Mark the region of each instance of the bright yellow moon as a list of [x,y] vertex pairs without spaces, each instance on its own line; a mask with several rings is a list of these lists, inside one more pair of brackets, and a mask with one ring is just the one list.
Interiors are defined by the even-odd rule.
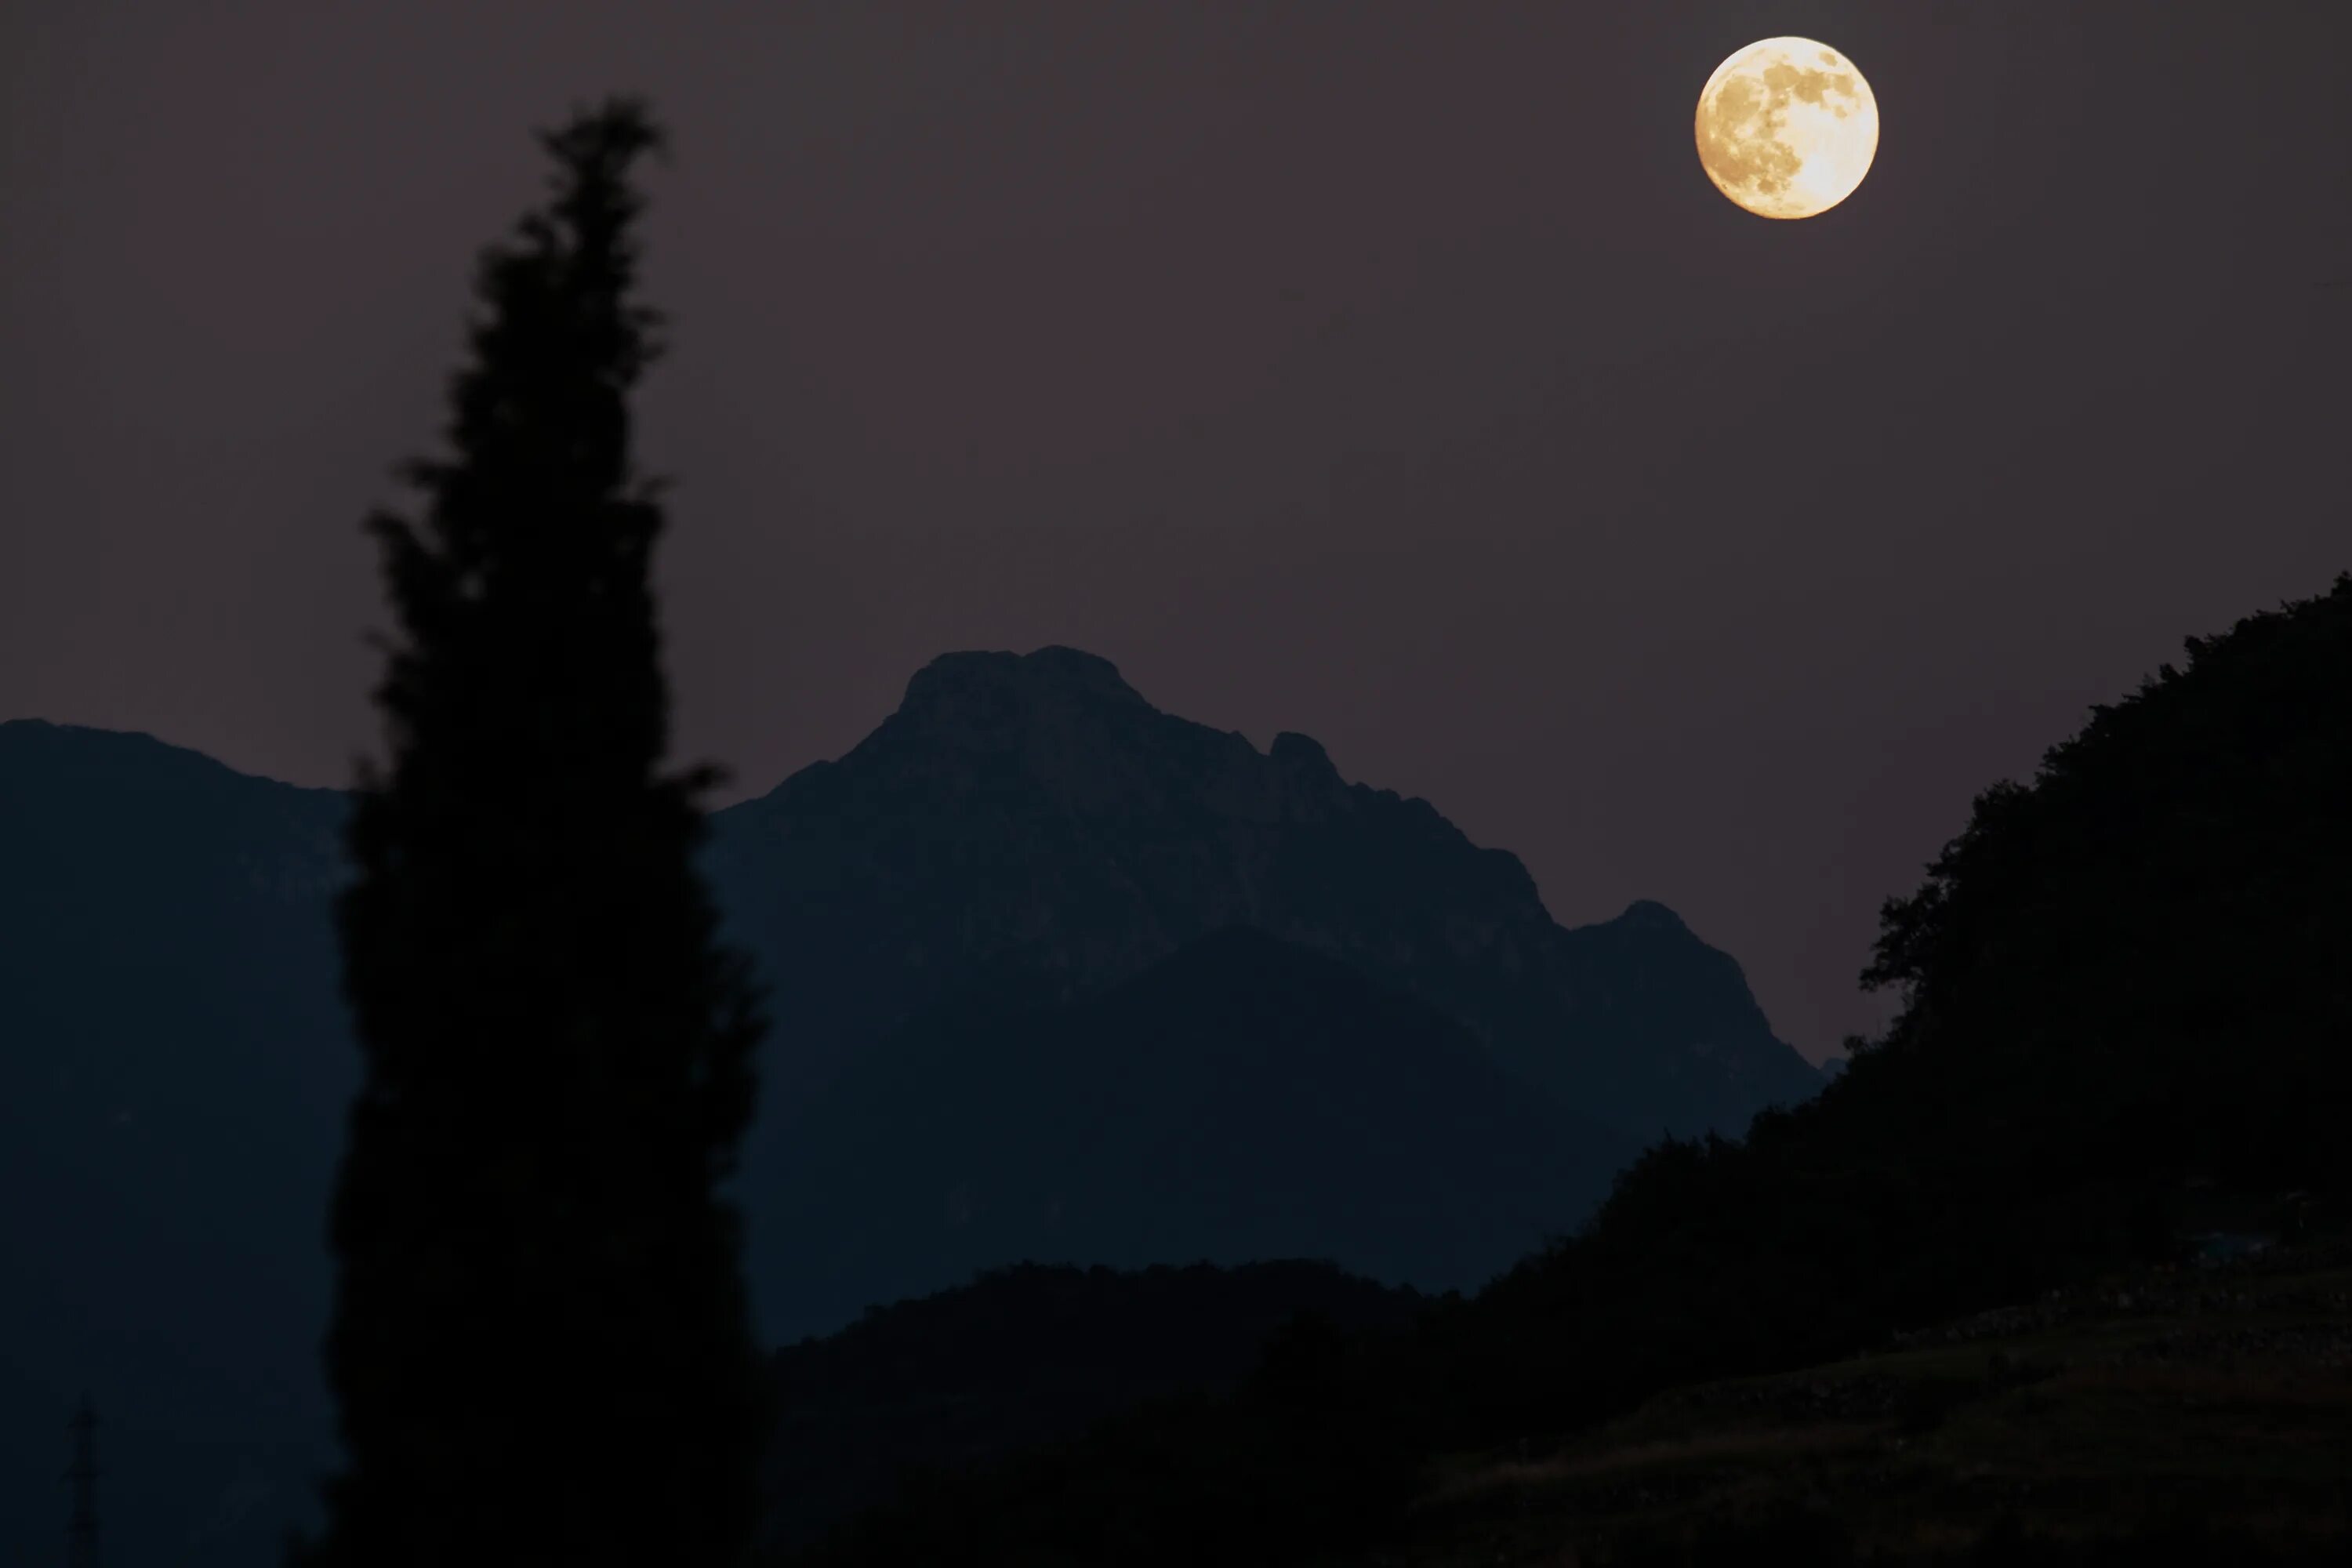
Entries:
[[1753,43],[1723,61],[1701,93],[1695,121],[1699,160],[1716,186],[1734,203],[1766,218],[1792,219],[1814,216],[1839,205],[1859,186],[1873,163],[1880,133],[1874,94],[1852,62],[1829,47],[1803,37],[1783,37]]

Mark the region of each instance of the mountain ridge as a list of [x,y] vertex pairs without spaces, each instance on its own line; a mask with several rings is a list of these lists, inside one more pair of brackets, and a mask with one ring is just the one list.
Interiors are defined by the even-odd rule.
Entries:
[[[1474,843],[1426,800],[1345,780],[1318,742],[1286,730],[1262,753],[1245,738],[1154,709],[1100,657],[1056,645],[1030,653],[945,654],[916,672],[898,710],[841,758],[812,764],[716,816],[708,866],[740,935],[766,952],[804,956],[775,986],[788,1047],[770,1064],[789,1083],[822,1079],[842,1051],[899,1022],[978,966],[1008,954],[1066,980],[1073,994],[1110,984],[1219,926],[1244,923],[1347,960],[1462,1018],[1516,1072],[1569,1106],[1643,1131],[1740,1131],[1753,1110],[1809,1096],[1822,1078],[1769,1029],[1735,961],[1701,942],[1665,905],[1637,900],[1615,921],[1569,929],[1554,921],[1517,855]],[[1673,973],[1704,984],[1705,1003],[1658,1027],[1640,1011]],[[880,1010],[839,1003],[843,989],[892,999]],[[887,985],[842,976],[887,970]],[[859,906],[865,885],[889,890]]]

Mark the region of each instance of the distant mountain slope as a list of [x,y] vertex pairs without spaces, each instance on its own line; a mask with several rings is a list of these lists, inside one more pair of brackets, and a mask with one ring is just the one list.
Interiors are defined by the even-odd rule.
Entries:
[[0,725],[0,1371],[36,1404],[6,1413],[42,1463],[0,1486],[0,1557],[50,1552],[62,1526],[65,1424],[82,1388],[99,1402],[109,1529],[108,1548],[126,1561],[249,1563],[275,1550],[286,1509],[310,1516],[309,1466],[333,1431],[316,1356],[331,1282],[324,1241],[325,1200],[358,1068],[338,996],[329,900],[341,876],[341,795],[255,779],[145,736],[17,721]]
[[971,652],[940,658],[912,678],[899,709],[845,757],[803,769],[767,795],[720,813],[708,864],[736,931],[769,962],[779,1027],[770,1068],[786,1087],[824,1076],[856,1048],[999,962],[1014,962],[1081,994],[1123,980],[1208,931],[1242,923],[1335,955],[1468,1023],[1505,1067],[1576,1111],[1639,1132],[1741,1130],[1757,1108],[1809,1097],[1822,1077],[1771,1032],[1733,960],[1699,942],[1664,907],[1643,902],[1609,924],[1567,931],[1553,922],[1515,856],[1475,846],[1426,802],[1342,781],[1320,746],[1300,734],[1277,735],[1270,750],[1153,709],[1099,657],[1051,647],[1026,656]]
[[772,1132],[779,1153],[762,1176],[760,1223],[793,1262],[760,1302],[763,1318],[790,1332],[832,1327],[862,1307],[952,1286],[980,1269],[1023,1260],[1141,1265],[1321,1256],[1368,1277],[1432,1290],[1475,1288],[1585,1215],[1637,1146],[1527,1092],[1454,1021],[1342,963],[1243,926],[1211,933],[1108,991],[1069,1005],[1023,1005],[1019,980],[999,979],[981,998],[936,1011],[861,1053],[823,1087],[782,1109]]

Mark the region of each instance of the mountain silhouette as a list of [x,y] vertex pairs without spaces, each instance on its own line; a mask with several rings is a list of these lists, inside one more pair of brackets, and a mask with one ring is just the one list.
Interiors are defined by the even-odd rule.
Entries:
[[1738,1132],[1757,1109],[1807,1098],[1822,1076],[1772,1033],[1734,960],[1700,942],[1664,905],[1638,901],[1615,921],[1568,931],[1553,921],[1516,856],[1474,845],[1427,802],[1344,781],[1318,742],[1286,731],[1261,753],[1246,740],[1153,709],[1103,658],[1064,647],[1029,653],[952,653],[916,673],[898,710],[845,757],[802,769],[768,795],[719,814],[709,866],[740,935],[769,960],[779,1029],[768,1070],[789,1084],[824,1075],[856,1048],[998,963],[1016,962],[1075,996],[1118,982],[1211,931],[1243,923],[1339,958],[1464,1020],[1509,1071],[1581,1113],[1652,1138],[1660,1131]]
[[[0,724],[0,1370],[23,1396],[9,1402],[8,1481],[0,1488],[0,1555],[48,1550],[61,1526],[64,1426],[84,1387],[101,1413],[102,1503],[109,1549],[127,1560],[228,1565],[274,1551],[285,1509],[310,1510],[309,1474],[333,1431],[317,1353],[330,1292],[323,1207],[358,1068],[338,993],[330,901],[341,879],[341,795],[254,778],[152,738],[27,721]],[[270,1507],[236,1508],[265,1489]]]
[[761,1221],[790,1264],[762,1304],[770,1322],[829,1329],[870,1303],[923,1295],[1007,1262],[1236,1264],[1262,1258],[1328,1258],[1349,1271],[1431,1291],[1475,1288],[1587,1213],[1636,1148],[1617,1132],[1572,1117],[1504,1073],[1458,1023],[1340,962],[1245,926],[1213,932],[1109,990],[1065,1005],[1038,999],[1050,987],[1003,972],[862,1052],[828,1083],[783,1108],[772,1133],[779,1156],[761,1176]]
[[[1611,1562],[2319,1563],[2345,1556],[2333,1475],[2293,1464],[2341,1409],[2315,1415],[2343,1370],[2345,1263],[2352,1258],[2352,993],[2343,961],[2352,932],[2352,574],[2328,591],[2207,636],[2049,751],[2032,777],[1984,788],[1915,893],[1887,900],[1867,984],[1900,986],[1902,1011],[1812,1100],[1753,1120],[1744,1141],[1708,1136],[1654,1143],[1620,1177],[1594,1219],[1465,1302],[1437,1305],[1402,1334],[1286,1336],[1239,1398],[1147,1410],[959,1485],[918,1484],[798,1562],[839,1564],[958,1562],[1533,1561],[1617,1510],[1634,1531],[1577,1540]],[[1840,1495],[1832,1461],[1783,1464],[1794,1421],[1864,1433]],[[1988,1526],[1988,1468],[2025,1505]],[[1504,1485],[1465,1498],[1457,1478],[1477,1466]],[[1981,1446],[2011,1419],[2026,1452]],[[2217,1224],[2246,1249],[2210,1250]]]
[[1118,983],[1212,931],[1244,924],[1335,957],[1465,1022],[1506,1069],[1578,1113],[1650,1139],[1663,1131],[1739,1132],[1757,1109],[1807,1099],[1822,1077],[1772,1033],[1734,960],[1701,942],[1664,905],[1638,901],[1614,921],[1569,931],[1553,921],[1516,856],[1474,845],[1427,802],[1344,781],[1319,743],[1299,733],[1278,734],[1269,748],[1153,709],[1104,658],[1064,647],[1027,654],[958,653],[938,658],[912,677],[898,710],[843,758],[802,769],[768,795],[718,814],[708,868],[737,932],[767,963],[777,1030],[764,1066],[772,1084],[793,1092],[994,966],[1018,964],[1068,999]]
[[[1756,1105],[1808,1094],[1818,1078],[1771,1035],[1734,964],[1654,904],[1573,932],[1551,923],[1515,857],[1473,846],[1425,803],[1343,782],[1315,742],[1284,734],[1270,751],[1155,710],[1095,657],[1050,648],[1033,655],[950,655],[918,673],[899,710],[849,754],[717,816],[706,862],[732,936],[751,948],[779,1025],[761,1061],[767,1094],[740,1177],[756,1302],[771,1342],[837,1326],[866,1306],[1033,1256],[1139,1264],[1304,1253],[1436,1288],[1475,1280],[1589,1208],[1611,1167],[1656,1125],[1734,1124]],[[0,1486],[0,1546],[54,1540],[64,1425],[85,1385],[97,1398],[122,1553],[223,1565],[273,1549],[285,1523],[310,1520],[332,1429],[318,1358],[330,1296],[324,1213],[359,1066],[341,998],[332,919],[348,796],[249,776],[152,737],[22,720],[0,728],[0,1374],[30,1403],[3,1454],[25,1486]],[[1180,1104],[1230,1135],[1181,1149]],[[1085,1169],[1087,1127],[1131,1132]],[[1215,1082],[1250,1083],[1261,1100],[1205,1098]],[[968,1185],[969,1226],[944,1226],[956,1188]],[[974,1083],[961,1108],[939,1085]]]

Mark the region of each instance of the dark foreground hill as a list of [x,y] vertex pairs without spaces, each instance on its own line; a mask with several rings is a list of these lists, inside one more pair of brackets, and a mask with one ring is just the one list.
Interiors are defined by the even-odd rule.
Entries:
[[2352,1437],[2352,1250],[2340,1242],[2210,1269],[2123,1271],[2010,1310],[1935,1324],[1854,1357],[1664,1390],[1611,1421],[1454,1452],[1415,1452],[1360,1384],[1413,1343],[1393,1334],[1305,1355],[1307,1335],[1279,1334],[1257,1373],[1227,1399],[1166,1397],[1099,1421],[1083,1439],[937,1470],[902,1484],[902,1499],[797,1552],[770,1547],[763,1561],[808,1568],[942,1561],[978,1564],[1357,1564],[1404,1568],[1484,1568],[1492,1563],[1665,1568],[2298,1568],[2339,1563],[2348,1543],[2343,1457]]
[[2340,1244],[2272,1251],[2222,1267],[2129,1271],[2046,1294],[2028,1305],[1930,1326],[1857,1356],[1787,1372],[1675,1389],[1601,1426],[1529,1445],[1451,1456],[1428,1472],[1394,1555],[1416,1565],[1546,1560],[1571,1542],[1584,1560],[1642,1568],[1729,1568],[1751,1563],[2114,1564],[2116,1568],[2340,1563],[2347,1553],[2346,1454],[2352,1451],[2352,1247]]
[[1008,978],[866,1048],[834,1079],[782,1110],[772,1133],[782,1152],[763,1173],[761,1218],[793,1267],[762,1308],[769,1320],[829,1328],[867,1304],[924,1293],[1006,1261],[1089,1262],[1122,1267],[1320,1256],[1353,1272],[1431,1290],[1475,1289],[1588,1212],[1635,1148],[1613,1131],[1581,1121],[1506,1075],[1459,1024],[1341,963],[1244,926],[1205,936],[1102,994],[1060,1005],[1034,1002],[1035,982]]
[[1407,1327],[1423,1298],[1346,1275],[1328,1264],[1287,1262],[1221,1268],[1202,1265],[1129,1271],[1028,1265],[992,1272],[961,1288],[872,1310],[843,1331],[778,1351],[772,1363],[781,1417],[764,1475],[769,1506],[765,1547],[801,1547],[923,1474],[949,1480],[1079,1436],[1096,1422],[1161,1399],[1228,1394],[1246,1379],[1277,1331],[1302,1311],[1351,1331]]
[[[2223,637],[2189,640],[2188,668],[2160,673],[2048,753],[2035,780],[1989,789],[1913,898],[1889,901],[1870,980],[1901,986],[1906,1004],[1892,1028],[1810,1104],[1759,1120],[1746,1143],[1690,1142],[1654,1151],[1632,1170],[1590,1234],[1528,1265],[1494,1294],[1493,1312],[1542,1364],[1494,1365],[1488,1384],[1503,1406],[1538,1409],[1573,1385],[1588,1402],[1676,1376],[1834,1353],[1908,1321],[2017,1300],[2093,1268],[2162,1257],[2209,1194],[2342,1193],[2352,1178],[2352,990],[2343,980],[2352,933],[2352,576],[2326,595],[2244,620]],[[1614,1345],[1605,1369],[1566,1347],[1583,1342]]]
[[[2113,1279],[2111,1316],[2143,1311],[2197,1250],[2286,1244],[2312,1215],[2342,1216],[2352,1183],[2352,991],[2343,981],[2352,922],[2352,576],[2326,595],[2240,622],[2052,750],[2033,782],[1988,790],[1917,895],[1889,902],[1871,980],[1904,987],[1904,1012],[1818,1099],[1757,1121],[1748,1139],[1668,1142],[1625,1172],[1593,1223],[1463,1304],[1433,1308],[1409,1334],[1294,1342],[1234,1399],[1135,1413],[982,1482],[930,1490],[807,1559],[837,1564],[910,1561],[952,1539],[963,1562],[1105,1563],[1558,1561],[1582,1527],[1728,1501],[1826,1500],[1849,1516],[1733,1521],[1717,1542],[1623,1541],[1625,1563],[1850,1562],[1909,1504],[1927,1529],[1883,1562],[2218,1563],[2319,1562],[2346,1550],[2347,1310],[2341,1261],[2288,1253],[2289,1294],[2178,1300],[2161,1325],[2095,1325],[2088,1344],[2014,1343],[2003,1363],[1840,1363],[1935,1321],[1995,1309],[2030,1324],[2037,1304]],[[1891,1397],[1836,1428],[1762,1436],[1656,1398],[1676,1387],[1814,1368],[1797,1384],[1753,1384],[1759,1401]],[[1475,1477],[1454,1515],[1409,1507],[1449,1475]],[[1548,1541],[1494,1521],[1554,1509]],[[1523,1452],[1556,1470],[1512,1473]],[[1975,1378],[1979,1397],[1937,1385]]]

